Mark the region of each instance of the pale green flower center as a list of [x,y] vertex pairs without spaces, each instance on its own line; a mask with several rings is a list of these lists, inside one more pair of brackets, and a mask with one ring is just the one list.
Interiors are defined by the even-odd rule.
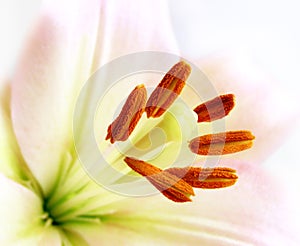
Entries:
[[[42,219],[45,226],[54,226],[63,227],[71,223],[75,223],[85,221],[105,221],[113,218],[114,204],[126,198],[105,189],[91,179],[82,167],[80,162],[77,157],[75,150],[66,153],[64,158],[60,164],[60,170],[57,176],[55,184],[48,196],[43,199],[43,208],[44,212]],[[151,160],[151,162],[163,168],[170,166],[174,163],[182,147],[182,142],[186,142],[191,136],[191,128],[187,127],[183,130],[181,126],[183,124],[186,126],[196,120],[185,116],[190,114],[181,114],[187,108],[179,103],[174,103],[170,110],[157,120],[142,119],[130,138],[127,142],[122,143],[122,149],[115,148],[110,155],[105,157],[112,167],[124,174],[137,175],[131,171],[123,160],[125,156],[132,156],[146,160]],[[108,146],[108,143],[101,143],[100,149]],[[121,180],[116,178],[116,182],[124,182]],[[108,177],[109,179],[114,180],[114,177]]]

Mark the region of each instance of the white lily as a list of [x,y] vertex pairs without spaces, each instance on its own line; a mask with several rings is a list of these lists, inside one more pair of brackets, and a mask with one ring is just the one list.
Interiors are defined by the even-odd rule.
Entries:
[[286,216],[279,187],[261,169],[249,164],[229,163],[241,173],[238,185],[226,190],[207,192],[198,195],[194,202],[189,204],[174,204],[160,196],[140,198],[126,198],[103,189],[91,180],[81,167],[73,147],[72,132],[72,116],[75,100],[81,86],[99,66],[121,55],[139,51],[152,50],[171,52],[177,51],[168,17],[168,10],[166,2],[140,1],[100,1],[91,0],[64,3],[46,2],[42,15],[27,45],[11,81],[1,84],[0,145],[0,192],[2,200],[0,206],[0,245],[165,245],[245,245],[250,244],[265,245],[292,244],[295,240]]

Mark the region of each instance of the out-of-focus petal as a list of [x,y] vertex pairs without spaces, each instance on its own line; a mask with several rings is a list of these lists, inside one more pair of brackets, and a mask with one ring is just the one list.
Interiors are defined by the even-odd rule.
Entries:
[[[53,1],[48,0],[43,3],[51,15],[58,17],[60,25],[65,25],[68,29],[73,28],[73,32],[82,32],[82,29],[89,30],[91,25],[94,25],[96,33],[93,45],[94,52],[93,57],[93,70],[98,68],[99,64],[103,64],[117,57],[131,53],[149,50],[169,52],[178,52],[177,45],[169,16],[168,2],[156,0],[152,1],[148,0],[144,1],[126,0],[128,1],[108,0],[101,1],[97,0],[79,1],[76,4],[72,1],[64,1],[64,3],[58,0]],[[72,13],[73,20],[78,24],[70,26],[70,20],[66,19],[65,9]]]
[[26,188],[0,174],[0,194],[1,198],[0,209],[0,218],[1,216],[0,225],[0,245],[38,245],[41,240],[45,240],[47,243],[41,245],[59,245],[60,240],[57,231],[50,227],[45,227],[42,222],[42,202],[38,196]]
[[[72,114],[75,99],[81,86],[98,66],[117,56],[132,52],[148,50],[163,50],[170,51],[176,49],[167,15],[168,15],[167,2],[139,1],[120,2],[114,1],[90,1],[67,2],[63,3],[56,1],[52,3],[49,1],[45,2],[45,10],[31,36],[19,63],[13,80],[12,93],[12,116],[14,128],[23,156],[47,195],[54,183],[59,169],[63,153],[69,149],[71,144]],[[102,86],[98,85],[97,89],[101,90]]]
[[253,162],[261,162],[266,158],[285,140],[286,136],[293,128],[292,123],[296,118],[299,118],[300,108],[294,99],[289,96],[289,89],[280,87],[276,81],[277,79],[256,67],[254,62],[246,55],[232,54],[221,54],[202,60],[198,62],[199,67],[209,78],[220,94],[228,93],[232,93],[236,95],[236,105],[228,117],[226,117],[226,127],[228,130],[245,129],[251,130],[256,137],[254,147],[249,151],[242,152],[241,155],[234,155],[238,158],[241,156],[243,160],[247,160]]
[[[38,245],[47,246],[61,246],[63,238],[62,240],[61,234],[57,229],[53,227],[50,227],[43,230],[41,228],[40,232],[33,235],[29,237],[21,238],[20,238],[11,244],[9,245],[14,245],[19,246],[17,245],[28,246]],[[67,245],[69,244],[64,244]]]
[[[300,241],[295,228],[297,222],[293,221],[293,215],[283,189],[278,184],[278,180],[274,180],[264,173],[263,168],[248,168],[246,163],[240,164],[234,164],[230,165],[238,170],[239,178],[237,185],[221,190],[210,190],[198,191],[194,203],[184,204],[173,203],[160,196],[125,200],[114,205],[111,214],[100,217],[100,224],[80,226],[76,225],[70,225],[69,229],[77,231],[92,245],[96,245],[96,242],[101,242],[105,245],[113,244],[134,245],[142,244],[149,245],[254,245],[298,245]],[[137,210],[133,203],[138,203],[141,208]]]
[[0,88],[0,172],[9,177],[17,181],[18,180],[26,179],[25,163],[24,162],[21,154],[12,128],[12,124],[10,116],[10,107],[9,103],[10,99],[10,88],[8,84],[1,81]]
[[64,45],[68,45],[67,40],[61,29],[55,27],[52,19],[48,17],[43,17],[30,40],[26,50],[18,67],[12,85],[12,119],[15,132],[23,155],[30,168],[45,190],[48,192],[49,186],[55,182],[54,178],[59,166],[58,164],[61,158],[61,154],[69,148],[70,142],[71,131],[68,118],[71,114],[71,109],[70,105],[73,99],[75,91],[71,88],[76,86],[70,75],[70,64],[67,58],[68,51],[64,53]]

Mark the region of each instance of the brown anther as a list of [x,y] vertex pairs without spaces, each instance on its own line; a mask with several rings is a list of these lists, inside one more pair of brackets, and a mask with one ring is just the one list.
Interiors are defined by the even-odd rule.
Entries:
[[215,98],[202,104],[201,104],[194,109],[194,111],[198,116],[198,122],[210,122],[215,120],[220,119],[228,115],[229,113],[233,108],[235,104],[234,101],[234,95],[232,94],[225,94],[227,95],[222,95]]
[[191,140],[189,144],[189,147],[192,152],[201,155],[221,155],[233,153],[242,151],[251,148],[253,144],[253,141],[255,138],[250,131],[241,130],[239,131],[232,131],[214,134],[210,134],[202,136],[197,137]]
[[234,185],[238,178],[234,169],[223,167],[210,168],[192,167],[178,168],[170,168],[165,170],[165,171],[182,179],[193,187],[195,188],[210,189],[223,188]]
[[135,87],[135,89],[131,92],[126,101],[118,117],[114,120],[112,124],[108,126],[106,140],[110,139],[110,142],[113,143],[116,141],[123,141],[127,140],[130,135],[135,128],[143,113],[144,112],[147,98],[147,92],[145,87],[143,84]]
[[191,66],[184,62],[185,61],[180,61],[171,68],[150,96],[147,102],[146,109],[145,109],[148,118],[152,117],[155,118],[159,117],[168,109],[178,96],[180,94],[191,71]]
[[154,166],[146,162],[129,157],[125,157],[124,161],[125,161],[130,168],[136,172],[147,178],[149,182],[150,182],[165,196],[169,199],[176,202],[187,202],[192,200],[188,197],[195,194],[194,193],[192,186],[180,178],[168,172],[162,171],[161,169]]

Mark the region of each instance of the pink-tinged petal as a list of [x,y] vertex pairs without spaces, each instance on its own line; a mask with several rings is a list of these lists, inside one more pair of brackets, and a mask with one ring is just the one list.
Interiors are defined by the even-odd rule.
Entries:
[[[72,143],[72,116],[75,100],[81,86],[100,65],[118,56],[132,52],[148,50],[161,50],[170,51],[176,49],[168,19],[167,2],[139,1],[118,2],[110,1],[97,1],[91,0],[63,3],[46,1],[44,11],[27,44],[16,70],[12,85],[12,118],[15,133],[23,155],[26,161],[47,195],[55,183],[58,172],[64,153],[68,151]],[[102,89],[101,84],[97,89]]]
[[17,0],[12,0],[10,1],[4,1],[0,2],[0,28],[3,34],[1,38],[0,55],[1,53],[0,64],[0,75],[7,75],[11,72],[21,48],[28,31],[38,12],[41,0],[35,0],[28,2],[21,2]]
[[[83,33],[89,40],[89,30],[93,30],[93,42],[89,48],[93,51],[93,57],[90,72],[94,72],[100,66],[120,56],[136,52],[149,51],[160,51],[178,53],[178,49],[170,19],[170,15],[167,1],[153,0],[138,1],[132,0],[121,1],[113,0],[90,0],[86,1],[80,0],[75,3],[72,1],[64,1],[64,3],[58,0],[46,0],[44,4],[45,9],[51,16],[56,18],[58,24],[74,32],[77,40]],[[70,23],[70,15],[72,19],[74,23]],[[66,9],[68,14],[66,16]]]
[[230,115],[226,117],[226,126],[227,130],[246,129],[251,130],[256,137],[253,148],[249,151],[241,152],[241,159],[253,162],[260,162],[266,159],[285,139],[288,133],[292,131],[293,127],[293,122],[300,119],[300,108],[296,101],[297,99],[292,97],[289,89],[282,86],[282,84],[278,83],[276,78],[266,72],[259,69],[251,59],[247,55],[231,54],[222,54],[198,61],[199,68],[205,73],[220,94],[229,93],[235,94],[236,98],[236,104]]
[[49,186],[55,182],[54,176],[59,168],[58,164],[64,152],[69,148],[71,132],[69,120],[72,100],[74,91],[71,90],[72,85],[77,85],[71,80],[70,71],[70,64],[68,61],[67,52],[64,52],[64,45],[68,45],[65,35],[59,35],[64,32],[55,27],[51,19],[46,17],[42,18],[28,44],[24,54],[17,68],[12,85],[12,117],[14,129],[23,155],[30,168],[45,190],[48,192]]
[[0,82],[0,172],[6,176],[18,182],[26,182],[31,177],[30,172],[24,161],[21,153],[13,130],[12,125],[10,114],[10,105],[9,105],[11,93],[9,83],[2,80]]
[[60,245],[59,233],[53,228],[47,227],[42,223],[43,212],[41,199],[36,194],[24,187],[0,174],[0,195],[1,199],[0,208],[0,245],[40,245],[39,242],[48,242],[41,245]]
[[[227,162],[225,166],[230,166],[238,170],[239,180],[235,186],[219,190],[198,190],[193,203],[183,204],[177,204],[169,201],[160,195],[153,197],[129,199],[114,205],[110,214],[101,216],[101,224],[95,225],[93,230],[91,225],[83,228],[72,224],[71,228],[80,232],[91,244],[100,240],[108,239],[102,243],[108,242],[126,245],[138,245],[138,242],[149,245],[202,245],[299,245],[300,239],[297,230],[300,222],[295,220],[295,212],[290,203],[290,198],[286,194],[286,190],[280,186],[280,181],[271,177],[261,168],[252,168],[249,163],[236,164]],[[131,205],[134,203],[139,204],[139,209]]]

